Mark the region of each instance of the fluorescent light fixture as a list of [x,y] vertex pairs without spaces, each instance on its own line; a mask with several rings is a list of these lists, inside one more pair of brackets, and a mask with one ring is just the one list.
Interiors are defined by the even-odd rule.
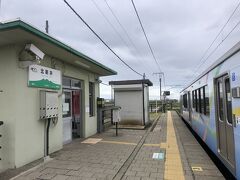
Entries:
[[90,68],[90,66],[83,63],[79,61],[75,61],[75,63],[81,66],[86,68]]

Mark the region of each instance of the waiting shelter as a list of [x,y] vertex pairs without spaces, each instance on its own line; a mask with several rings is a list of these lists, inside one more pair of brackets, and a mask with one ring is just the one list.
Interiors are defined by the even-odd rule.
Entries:
[[145,127],[149,122],[149,86],[153,85],[151,81],[147,79],[143,79],[139,80],[135,80],[115,81],[111,81],[108,83],[112,86],[114,93],[114,100],[115,106],[117,106],[121,107],[120,114],[120,120],[121,118],[120,124],[125,125],[138,125],[143,126]]

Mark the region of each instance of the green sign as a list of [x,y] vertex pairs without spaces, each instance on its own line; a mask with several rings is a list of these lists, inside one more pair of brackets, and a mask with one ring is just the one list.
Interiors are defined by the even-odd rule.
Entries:
[[29,67],[28,86],[31,87],[44,88],[57,90],[61,89],[61,74],[59,70],[57,70],[53,69],[38,65],[33,65],[29,66]]

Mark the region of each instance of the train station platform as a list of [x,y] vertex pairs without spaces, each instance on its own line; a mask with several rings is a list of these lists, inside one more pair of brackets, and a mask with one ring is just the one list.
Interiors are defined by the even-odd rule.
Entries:
[[[143,180],[172,179],[176,180],[183,179],[204,179],[218,180],[225,179],[218,169],[204,150],[194,137],[176,112],[172,112],[168,111],[153,122],[152,126],[147,129],[143,130],[119,129],[119,135],[115,137],[115,129],[110,129],[101,134],[97,134],[88,139],[80,140],[76,140],[69,144],[65,145],[62,150],[50,156],[54,159],[46,163],[42,163],[20,174],[11,179],[21,180],[40,179],[65,180],[82,179],[87,180],[104,179],[125,180]],[[0,175],[0,179],[9,179],[10,175],[5,173]]]

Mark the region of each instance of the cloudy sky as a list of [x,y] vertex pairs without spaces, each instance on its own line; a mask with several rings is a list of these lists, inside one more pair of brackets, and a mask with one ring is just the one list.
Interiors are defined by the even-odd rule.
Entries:
[[[165,75],[165,90],[170,89],[172,93],[171,98],[178,98],[181,86],[187,84],[199,73],[214,62],[219,57],[240,40],[240,26],[236,28],[217,50],[214,54],[207,59],[205,64],[197,71],[196,70],[204,53],[215,37],[223,26],[238,4],[239,0],[167,0],[163,1],[157,0],[134,0],[151,45],[161,69]],[[141,73],[146,73],[147,78],[151,80],[154,84],[150,92],[150,98],[153,99],[159,98],[159,84],[158,77],[153,75],[154,72],[160,72],[151,54],[130,0],[67,0],[75,9],[118,55],[137,71]],[[133,72],[120,62],[90,31],[65,4],[62,0],[43,0],[39,1],[25,0],[1,0],[0,19],[5,20],[13,19],[18,17],[44,31],[45,25],[45,20],[49,20],[50,27],[49,34],[57,38],[105,65],[117,71],[119,75],[102,78],[103,83],[113,80],[140,79],[141,77]],[[240,19],[240,7],[229,22],[224,30],[208,52],[209,53],[220,43],[237,23]],[[106,98],[110,98],[111,88],[101,84],[101,95]],[[121,27],[111,12],[109,6],[121,24]]]

